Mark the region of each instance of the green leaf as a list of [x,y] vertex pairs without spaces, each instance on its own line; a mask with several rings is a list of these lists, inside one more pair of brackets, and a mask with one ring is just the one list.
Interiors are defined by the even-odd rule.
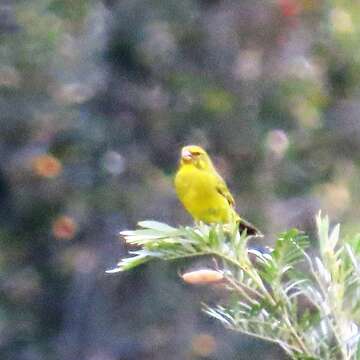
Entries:
[[360,342],[358,342],[357,347],[356,356],[356,360],[360,360]]
[[292,229],[287,232],[280,235],[275,244],[275,247],[272,255],[279,267],[288,268],[303,259],[303,251],[308,247],[309,243],[308,238],[304,235],[300,233],[298,229]]
[[138,222],[138,225],[143,228],[157,230],[157,231],[166,233],[177,232],[177,229],[166,224],[157,221],[149,220],[145,220],[147,221],[142,221]]
[[122,259],[118,264],[116,268],[109,270],[106,271],[106,273],[115,273],[130,270],[143,264],[150,260],[149,255],[149,254],[143,251],[135,252],[137,256],[134,256]]
[[321,318],[318,310],[314,309],[312,311],[308,308],[306,308],[304,312],[299,318],[299,326],[304,332],[307,331],[310,327],[317,326],[320,322]]
[[[350,342],[348,329],[355,329],[360,319],[360,261],[359,257],[360,235],[345,242],[341,241],[338,225],[329,234],[329,218],[318,215],[317,222],[321,252],[319,257],[310,257],[305,251],[309,244],[308,238],[297,229],[292,229],[279,235],[272,252],[263,253],[250,250],[247,245],[249,237],[230,226],[224,226],[219,224],[209,225],[200,223],[193,227],[185,227],[175,228],[156,221],[145,221],[139,222],[140,229],[122,232],[127,242],[142,246],[138,251],[130,252],[130,256],[121,260],[116,268],[107,272],[111,273],[129,270],[155,259],[165,260],[190,259],[205,256],[213,256],[220,259],[225,277],[223,282],[230,294],[224,298],[222,306],[206,307],[205,311],[229,328],[269,341],[278,343],[292,359],[322,359],[331,360],[339,358],[348,351],[360,360],[359,340],[354,336]],[[299,263],[306,259],[308,267],[304,267]]]

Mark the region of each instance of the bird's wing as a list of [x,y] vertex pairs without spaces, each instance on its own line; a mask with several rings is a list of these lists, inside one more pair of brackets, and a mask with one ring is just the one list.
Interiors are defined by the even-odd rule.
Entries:
[[225,197],[229,204],[233,207],[235,206],[235,201],[226,184],[224,180],[218,175],[217,178],[216,189],[218,193]]
[[[235,201],[227,186],[225,182],[221,177],[220,175],[217,175],[216,191],[224,197],[225,197],[229,204],[234,208],[235,206]],[[247,221],[242,218],[238,217],[239,228],[240,232],[243,232],[246,228],[247,234],[248,235],[249,235],[257,237],[263,237],[263,235],[260,230],[255,227],[254,225]]]

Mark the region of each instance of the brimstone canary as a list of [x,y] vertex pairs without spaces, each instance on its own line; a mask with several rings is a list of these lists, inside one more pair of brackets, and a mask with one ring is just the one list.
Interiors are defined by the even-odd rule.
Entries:
[[235,209],[235,202],[225,182],[215,168],[209,156],[205,150],[199,146],[195,145],[191,145],[182,147],[179,167],[175,177],[175,188],[179,199],[195,221],[201,221],[205,223],[218,223],[227,224],[235,222],[239,224],[240,231],[247,230],[247,235],[261,235],[260,231],[239,216]]

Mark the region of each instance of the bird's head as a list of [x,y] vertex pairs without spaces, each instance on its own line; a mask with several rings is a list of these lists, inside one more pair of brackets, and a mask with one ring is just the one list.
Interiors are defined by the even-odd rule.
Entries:
[[189,145],[184,147],[183,147],[181,151],[181,155],[180,164],[183,165],[192,165],[200,169],[204,169],[205,170],[213,168],[212,162],[211,161],[207,153],[204,149],[199,146],[195,145]]

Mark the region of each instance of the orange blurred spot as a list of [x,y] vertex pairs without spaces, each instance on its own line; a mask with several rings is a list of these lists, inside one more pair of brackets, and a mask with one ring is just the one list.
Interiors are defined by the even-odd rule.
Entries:
[[345,184],[337,183],[324,183],[320,188],[320,194],[322,202],[322,206],[329,214],[333,216],[337,216],[346,210],[347,210],[350,205],[351,201],[351,196],[350,192],[348,188]]
[[278,0],[278,4],[281,12],[284,17],[293,17],[299,14],[301,10],[301,7],[298,1],[292,0]]
[[204,285],[218,282],[222,280],[224,275],[220,272],[215,270],[209,269],[199,269],[201,270],[197,270],[185,273],[181,276],[183,280],[187,283],[195,285]]
[[77,225],[75,221],[71,217],[67,216],[64,215],[57,218],[54,222],[52,226],[52,230],[53,234],[57,239],[62,240],[69,240],[73,238],[74,237],[77,230]]
[[206,357],[210,355],[215,352],[216,348],[216,341],[214,337],[212,335],[204,333],[200,333],[200,334],[194,336],[192,340],[192,351],[195,355],[203,357]]
[[39,175],[40,176],[50,178],[54,178],[58,176],[61,172],[62,170],[62,165],[60,161],[56,158],[54,156],[45,154],[46,155],[40,155],[36,157],[32,160],[32,168],[35,174]]

